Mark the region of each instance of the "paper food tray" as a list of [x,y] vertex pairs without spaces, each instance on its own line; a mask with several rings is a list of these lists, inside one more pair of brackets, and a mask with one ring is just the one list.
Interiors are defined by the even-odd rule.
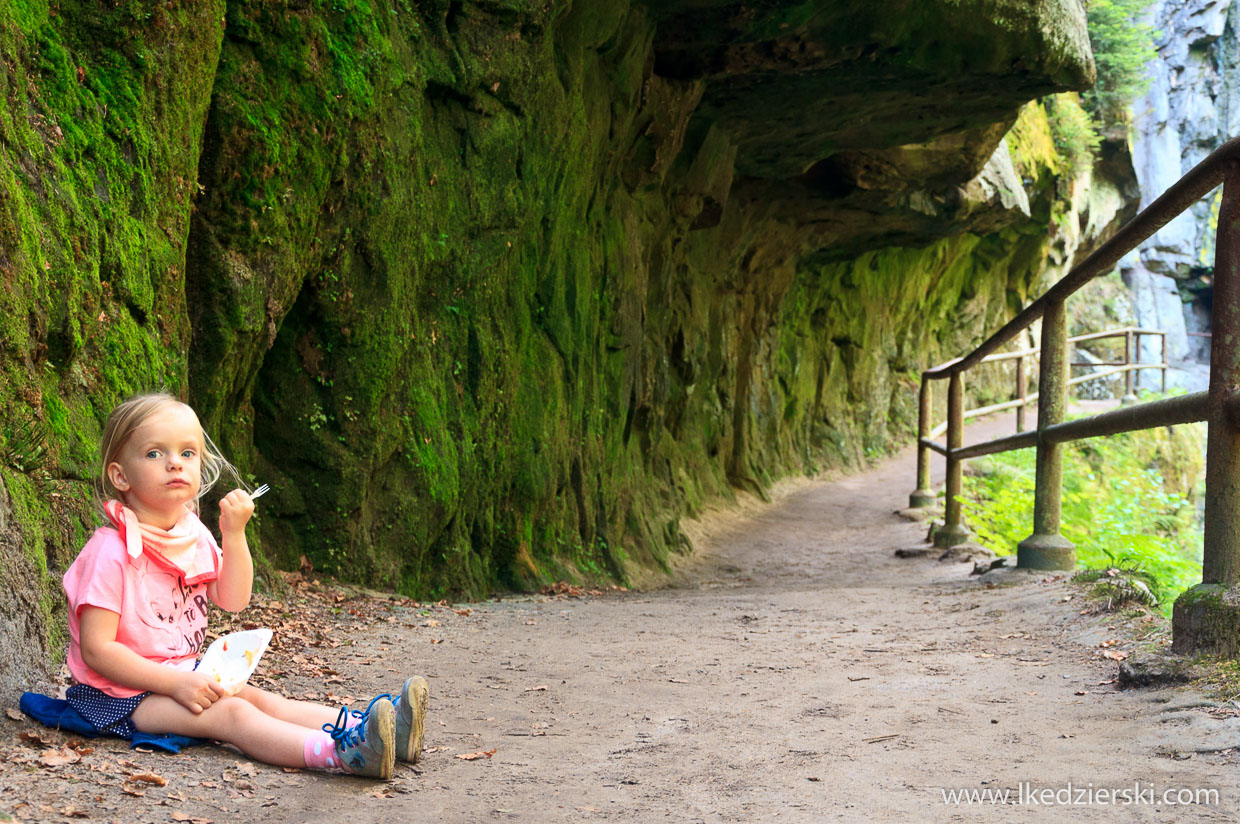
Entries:
[[271,629],[262,628],[233,633],[219,637],[210,645],[200,661],[197,670],[214,678],[227,694],[234,694],[242,688],[255,670],[273,635]]

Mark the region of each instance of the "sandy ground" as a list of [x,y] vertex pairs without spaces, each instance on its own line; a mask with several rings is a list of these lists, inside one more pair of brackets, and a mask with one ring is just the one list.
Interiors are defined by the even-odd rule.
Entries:
[[[986,588],[969,575],[973,565],[893,557],[893,549],[918,543],[925,528],[895,516],[913,483],[910,450],[875,468],[843,479],[788,484],[770,505],[754,503],[710,516],[696,526],[698,551],[668,589],[580,598],[528,596],[432,610],[387,605],[389,616],[328,653],[352,696],[395,687],[402,675],[420,670],[430,677],[432,698],[426,757],[387,784],[259,766],[221,747],[198,747],[178,756],[129,752],[120,742],[97,743],[72,773],[24,762],[0,767],[0,809],[19,821],[68,820],[67,814],[102,821],[572,821],[1103,821],[1234,820],[1239,811],[1240,721],[1233,708],[1193,707],[1201,698],[1185,690],[1116,691],[1116,663],[1103,653],[1134,647],[1132,622],[1087,612],[1082,590],[1054,575],[1033,576],[1018,585]],[[1034,803],[950,804],[944,790],[1009,790],[1013,802],[1024,785],[1038,793]],[[169,782],[135,797],[122,791],[115,771],[154,771]],[[1203,789],[1219,791],[1214,803],[1183,808],[1173,803]],[[31,723],[0,717],[0,736],[10,743]],[[1129,805],[1099,797],[1109,789],[1138,791]],[[456,756],[495,751],[474,761]]]

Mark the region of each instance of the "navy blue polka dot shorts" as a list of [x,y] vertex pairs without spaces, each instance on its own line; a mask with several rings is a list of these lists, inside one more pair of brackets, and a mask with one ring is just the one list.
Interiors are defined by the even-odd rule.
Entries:
[[68,687],[65,697],[70,706],[75,710],[101,733],[115,736],[130,740],[137,731],[131,716],[141,702],[152,693],[146,692],[127,698],[119,698],[111,696],[92,686],[81,684]]

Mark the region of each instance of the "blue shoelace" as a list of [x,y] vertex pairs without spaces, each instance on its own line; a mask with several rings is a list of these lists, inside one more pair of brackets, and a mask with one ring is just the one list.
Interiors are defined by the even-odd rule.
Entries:
[[[330,735],[333,740],[339,743],[342,749],[348,749],[356,747],[365,741],[365,727],[371,709],[376,701],[384,698],[391,700],[390,694],[381,694],[372,699],[364,711],[349,711],[347,707],[342,706],[335,723],[324,724],[322,728]],[[348,718],[349,714],[361,720],[358,724],[348,728]]]
[[393,699],[390,694],[384,693],[376,696],[370,701],[365,711],[351,711],[353,716],[361,719],[363,726],[368,717],[372,707],[378,700],[386,698],[394,703],[399,699]]
[[330,737],[343,749],[350,749],[358,746],[365,741],[365,721],[352,727],[347,727],[349,711],[347,707],[341,707],[340,712],[336,720],[335,724],[327,723],[323,725],[322,729],[329,733]]

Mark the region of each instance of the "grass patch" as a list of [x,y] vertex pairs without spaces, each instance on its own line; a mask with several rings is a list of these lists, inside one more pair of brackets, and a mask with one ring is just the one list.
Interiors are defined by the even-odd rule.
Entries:
[[[1202,539],[1197,506],[1204,481],[1204,425],[1196,424],[1136,432],[1066,444],[1064,457],[1062,534],[1076,545],[1078,567],[1085,570],[1125,569],[1124,587],[1137,580],[1147,587],[1159,609],[1168,616],[1177,594],[1201,580]],[[963,513],[978,542],[1002,555],[1014,553],[1017,544],[1032,532],[1036,450],[1024,449],[973,462],[971,474],[965,478]],[[1093,573],[1103,585],[1112,577]]]

